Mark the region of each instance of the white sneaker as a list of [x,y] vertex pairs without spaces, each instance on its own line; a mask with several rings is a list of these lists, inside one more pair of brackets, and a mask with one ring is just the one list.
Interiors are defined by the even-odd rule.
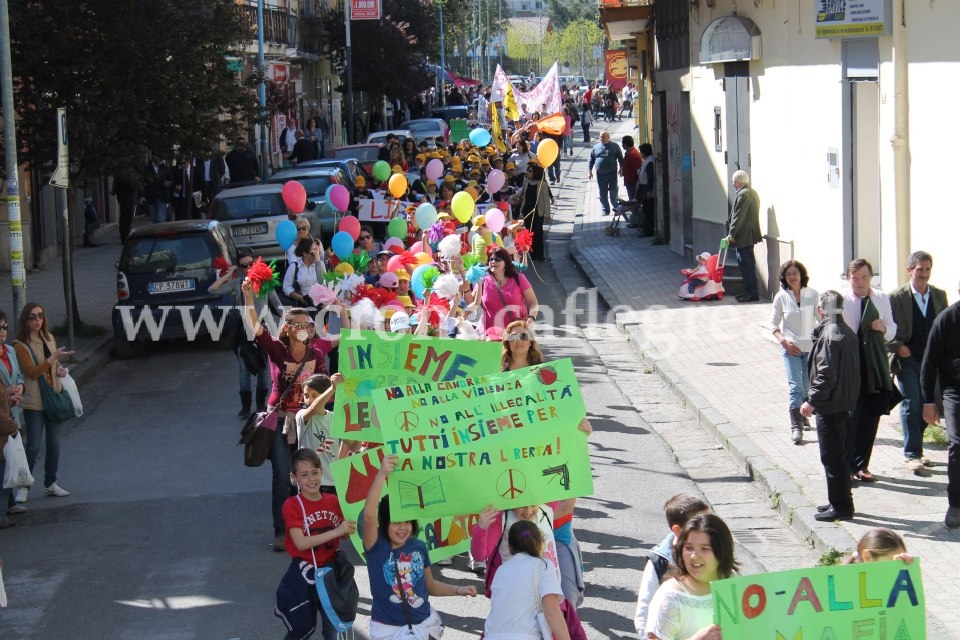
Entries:
[[16,504],[8,508],[7,513],[10,514],[20,514],[26,512],[27,509],[21,504]]
[[56,497],[65,497],[70,495],[70,492],[62,489],[56,482],[45,488],[46,495]]
[[26,503],[28,498],[29,488],[25,487],[22,487],[15,490],[15,502],[20,503]]
[[922,477],[928,477],[932,474],[927,467],[923,465],[922,461],[919,459],[906,459],[906,466],[913,474]]

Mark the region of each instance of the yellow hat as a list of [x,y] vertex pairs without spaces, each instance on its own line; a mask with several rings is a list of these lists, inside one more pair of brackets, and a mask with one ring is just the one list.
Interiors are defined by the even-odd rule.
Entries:
[[358,188],[365,188],[366,184],[365,179],[363,176],[358,176],[355,180],[355,186]]
[[467,187],[478,187],[478,182],[475,180],[471,180],[467,183]]
[[395,308],[389,306],[382,309],[382,312],[385,319],[390,319],[398,310]]
[[396,298],[405,308],[409,308],[414,306],[411,298],[407,295],[403,295]]
[[402,167],[399,165],[393,165],[391,168],[392,173],[403,173]]
[[422,162],[426,162],[426,156],[423,154],[417,154],[415,158],[415,160]]
[[477,163],[481,162],[481,158],[477,155],[476,154],[472,154],[467,157],[467,161],[473,163]]
[[443,156],[442,155],[441,153],[434,151],[436,152],[432,152],[427,156],[431,159],[439,159]]
[[451,174],[447,174],[444,178],[443,182],[448,182],[452,183],[456,180],[454,176]]
[[488,155],[490,154],[494,154],[496,151],[494,147],[490,145],[488,145],[485,149],[485,150]]
[[478,229],[486,224],[485,215],[478,215],[473,220],[473,224],[471,230],[476,232]]
[[396,274],[399,280],[405,280],[410,281],[410,275],[408,271],[404,268],[402,269],[398,269],[392,272]]
[[436,186],[437,184],[438,183],[434,180],[429,180],[429,178],[426,182],[426,186],[430,187],[431,185]]
[[475,176],[480,176],[482,173],[480,169],[475,168],[470,170],[469,174],[472,176],[477,175]]
[[462,163],[461,158],[458,156],[452,156],[450,161],[452,166],[453,165],[461,165]]
[[507,162],[505,165],[505,169],[508,170],[512,170],[516,168],[516,164],[513,162]]

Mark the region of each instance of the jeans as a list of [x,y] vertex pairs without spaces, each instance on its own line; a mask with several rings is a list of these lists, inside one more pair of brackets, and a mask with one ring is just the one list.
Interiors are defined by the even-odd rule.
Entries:
[[900,415],[904,446],[904,456],[908,459],[919,459],[923,454],[923,437],[926,425],[922,417],[923,404],[920,386],[920,372],[921,362],[912,356],[908,358],[898,358],[900,370],[897,376],[899,386],[903,399],[900,405]]
[[627,195],[627,199],[630,201],[634,201],[636,198],[636,183],[632,184],[624,184]]
[[275,536],[283,535],[285,531],[285,525],[282,513],[282,507],[287,498],[296,495],[296,490],[290,479],[291,466],[290,459],[294,451],[294,446],[287,443],[286,437],[282,432],[286,413],[280,412],[278,420],[278,424],[269,458],[271,463],[272,473],[272,511]]
[[745,296],[758,298],[758,290],[756,272],[756,262],[754,254],[754,247],[752,245],[748,247],[737,247],[736,251],[738,266],[741,273]]
[[559,181],[560,179],[560,157],[558,156],[554,163],[549,166],[547,171],[549,179]]
[[167,217],[168,203],[164,202],[154,202],[147,205],[150,212],[151,220],[154,223],[159,223],[167,221]]
[[239,391],[250,391],[251,379],[256,378],[256,390],[269,390],[271,387],[270,371],[269,366],[264,367],[258,374],[254,375],[249,372],[241,358],[237,356],[239,367]]
[[949,507],[960,508],[960,389],[945,387],[943,391],[944,419],[948,438],[947,491]]
[[816,426],[819,444],[821,462],[824,468],[827,485],[828,502],[840,513],[852,513],[854,509],[852,495],[850,475],[846,460],[845,443],[846,438],[847,418],[847,413],[838,413],[834,414],[816,414]]
[[591,143],[590,130],[590,124],[582,124],[581,126],[583,133],[584,138],[583,139],[583,143]]
[[612,171],[605,173],[598,173],[596,177],[599,188],[602,213],[606,216],[611,210],[617,206],[618,198],[618,175],[616,171]]
[[61,424],[46,422],[43,410],[36,410],[24,409],[25,435],[26,435],[25,448],[28,464],[32,474],[45,430],[46,433],[46,444],[44,468],[44,486],[49,487],[57,481],[57,475],[60,451]]
[[798,355],[794,356],[789,354],[784,350],[782,354],[786,371],[790,400],[789,409],[797,409],[802,405],[810,385],[809,379],[808,364],[809,353],[802,352]]
[[573,154],[572,131],[570,135],[563,135],[562,140],[563,144],[562,151],[567,151],[571,155]]

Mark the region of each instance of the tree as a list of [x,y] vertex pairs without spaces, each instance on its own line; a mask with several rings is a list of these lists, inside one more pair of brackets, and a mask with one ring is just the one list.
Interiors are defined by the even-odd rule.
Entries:
[[556,30],[562,30],[574,21],[583,21],[597,23],[598,19],[598,3],[594,0],[547,0],[547,14],[551,19]]
[[101,0],[95,1],[25,0],[10,3],[11,40],[21,160],[45,167],[56,157],[55,109],[67,107],[71,162],[79,166],[80,178],[140,171],[148,148],[169,157],[175,146],[191,155],[224,137],[230,140],[257,118],[256,76],[243,77],[227,68],[227,56],[239,56],[243,46],[255,37],[234,0]]

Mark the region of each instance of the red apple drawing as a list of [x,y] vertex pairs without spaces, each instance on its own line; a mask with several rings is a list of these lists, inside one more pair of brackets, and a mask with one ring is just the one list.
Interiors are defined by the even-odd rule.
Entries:
[[547,385],[552,385],[557,380],[558,376],[555,370],[552,366],[545,366],[538,369],[537,374],[542,384]]

